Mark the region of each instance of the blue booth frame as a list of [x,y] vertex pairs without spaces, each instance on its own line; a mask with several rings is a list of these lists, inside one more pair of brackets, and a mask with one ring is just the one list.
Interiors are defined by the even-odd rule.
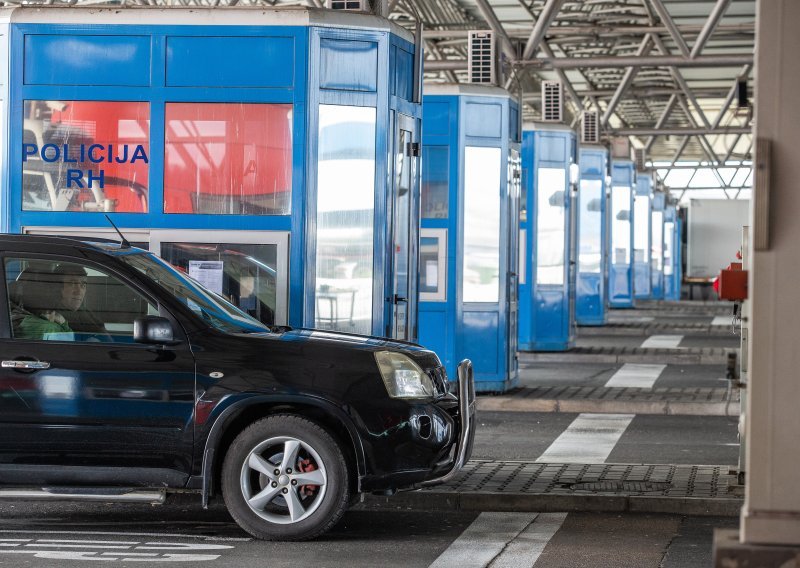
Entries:
[[[608,291],[609,289],[609,306],[613,308],[634,308],[633,283],[633,199],[635,180],[635,172],[634,163],[629,160],[612,159],[612,175],[611,200],[609,210],[610,238]],[[619,211],[616,216],[614,212],[617,199],[621,199]],[[617,216],[627,217],[627,225],[624,218],[614,219]],[[615,225],[615,220],[624,222]],[[621,250],[617,245],[625,245]]]
[[[376,108],[373,243],[373,292],[371,334],[382,336],[402,329],[402,339],[416,339],[419,184],[419,169],[413,149],[408,155],[411,163],[408,216],[409,246],[408,262],[393,262],[395,228],[392,206],[397,193],[394,155],[407,152],[397,140],[401,114],[409,125],[408,149],[419,143],[422,105],[418,94],[420,68],[413,36],[395,24],[368,16],[324,10],[292,10],[288,19],[283,10],[213,11],[214,20],[226,25],[205,25],[208,10],[174,11],[175,18],[164,19],[163,9],[69,9],[13,8],[9,13],[0,54],[9,58],[9,79],[3,93],[8,160],[1,161],[0,230],[19,233],[34,228],[82,230],[109,227],[102,215],[94,212],[22,211],[22,161],[23,101],[30,100],[142,101],[150,103],[149,138],[150,151],[148,213],[113,213],[113,220],[122,229],[173,229],[189,231],[275,231],[289,233],[288,311],[285,324],[309,327],[315,326],[315,268],[318,108],[322,105],[345,105]],[[171,101],[185,103],[292,103],[291,213],[285,215],[164,214],[164,186],[165,104]],[[169,47],[175,37],[194,47],[185,52]],[[402,326],[396,322],[399,297],[408,315]],[[398,277],[408,289],[397,289]],[[87,52],[92,54],[91,65],[87,65]]]
[[[671,301],[679,301],[681,297],[682,271],[682,220],[678,214],[675,204],[668,204],[665,209],[665,247],[668,242],[671,246],[671,254],[669,258],[665,258],[664,291],[664,299]],[[668,230],[670,222],[672,225],[672,230]]]
[[[563,351],[575,346],[575,270],[573,262],[573,224],[572,183],[577,181],[574,171],[577,167],[577,144],[575,133],[566,126],[547,123],[535,123],[523,125],[522,154],[523,213],[520,220],[521,263],[520,268],[520,304],[519,349],[525,351]],[[540,213],[548,218],[554,211],[563,208],[562,219],[554,238],[544,239],[540,232]],[[555,245],[562,252],[551,256],[557,261],[547,272],[539,255],[550,250]],[[542,193],[545,183],[552,183],[546,196]],[[549,211],[542,210],[542,199],[547,200]],[[548,179],[542,179],[542,171],[547,171]]]
[[649,175],[639,172],[636,177],[633,220],[634,230],[633,258],[634,262],[633,272],[634,299],[649,299],[652,295],[651,253],[652,247],[652,180]]
[[[661,192],[656,192],[653,197],[652,203],[651,234],[651,297],[656,300],[664,299],[664,245],[665,241],[664,222],[664,217],[666,197],[665,193]],[[661,246],[656,246],[657,242]]]
[[[426,85],[423,100],[423,202],[419,329],[420,343],[436,351],[444,363],[450,380],[455,380],[457,363],[464,358],[472,359],[474,368],[476,390],[480,392],[503,392],[515,386],[518,381],[517,344],[517,281],[514,271],[518,261],[517,254],[516,228],[519,211],[519,128],[517,103],[505,90],[495,87],[472,85]],[[499,277],[497,302],[464,302],[465,276],[465,219],[467,148],[498,149],[500,162],[499,181]],[[434,200],[432,187],[437,185],[446,195],[446,206],[440,207],[434,215],[425,215],[427,194],[429,202]],[[428,262],[445,263],[444,270],[438,267],[435,280],[428,272]]]
[[[576,321],[578,325],[591,326],[605,325],[607,320],[607,277],[608,255],[607,200],[608,150],[602,146],[587,146],[580,146],[579,155],[580,177],[577,204],[577,264],[575,294],[576,298]],[[595,257],[597,256],[600,264],[596,266]],[[594,190],[599,186],[599,193]],[[588,256],[584,262],[583,255]]]

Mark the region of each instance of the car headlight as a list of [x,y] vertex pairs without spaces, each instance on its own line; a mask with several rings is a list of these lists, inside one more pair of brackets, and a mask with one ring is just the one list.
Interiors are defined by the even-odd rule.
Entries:
[[381,351],[375,353],[375,358],[389,396],[393,398],[430,398],[434,396],[434,390],[432,382],[427,375],[414,360],[404,354],[396,352]]

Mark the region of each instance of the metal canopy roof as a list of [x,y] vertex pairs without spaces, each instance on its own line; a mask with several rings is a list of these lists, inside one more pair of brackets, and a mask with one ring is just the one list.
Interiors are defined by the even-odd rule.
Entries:
[[[559,80],[564,84],[568,125],[576,126],[582,109],[599,111],[604,136],[629,136],[634,147],[646,149],[648,160],[658,167],[659,177],[673,187],[731,188],[730,196],[751,185],[749,171],[752,148],[750,107],[737,108],[736,80],[748,77],[752,97],[752,66],[755,41],[755,0],[369,0],[371,9],[412,30],[421,22],[426,55],[424,79],[428,82],[467,82],[467,35],[470,30],[494,30],[506,88],[522,98],[524,120],[539,120],[540,81]],[[222,9],[228,6],[264,6],[305,5],[324,8],[323,0],[41,0],[4,3],[8,5],[48,5],[213,6]],[[684,170],[704,166],[703,171],[688,174],[706,180],[700,185],[695,179],[688,180]]]

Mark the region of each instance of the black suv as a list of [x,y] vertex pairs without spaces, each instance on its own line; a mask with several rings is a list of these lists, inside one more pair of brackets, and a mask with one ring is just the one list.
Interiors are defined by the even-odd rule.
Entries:
[[469,458],[474,434],[474,391],[471,366],[467,360],[459,366],[458,396],[452,394],[438,356],[420,346],[380,338],[263,325],[150,253],[123,244],[79,241],[65,238],[1,235],[0,250],[5,276],[0,283],[0,416],[0,497],[30,498],[163,501],[168,492],[196,492],[205,504],[220,492],[234,520],[257,538],[296,540],[314,538],[334,525],[358,493],[414,488],[451,479]]

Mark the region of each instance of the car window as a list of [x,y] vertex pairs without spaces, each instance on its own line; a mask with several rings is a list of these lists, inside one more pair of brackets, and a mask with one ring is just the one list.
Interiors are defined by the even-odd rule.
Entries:
[[134,320],[145,315],[158,315],[158,309],[138,292],[114,276],[92,266],[65,260],[48,260],[21,258],[7,258],[4,265],[12,334],[13,339],[89,342],[133,342]]

